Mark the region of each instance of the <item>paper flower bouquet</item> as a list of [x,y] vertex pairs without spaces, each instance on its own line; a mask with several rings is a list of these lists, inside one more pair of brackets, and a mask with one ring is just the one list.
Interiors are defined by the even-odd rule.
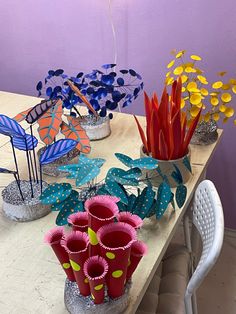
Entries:
[[83,216],[79,213],[69,217],[67,221],[76,220],[76,225],[84,225],[85,215],[87,216],[87,228],[80,231],[74,229],[66,234],[63,227],[57,227],[49,231],[45,237],[45,241],[51,246],[67,276],[65,288],[65,304],[68,310],[71,314],[84,313],[120,313],[127,307],[129,300],[128,292],[131,284],[132,276],[140,261],[147,251],[146,245],[142,242],[137,240],[137,234],[134,224],[137,219],[137,227],[141,227],[138,216],[133,215],[132,224],[118,221],[119,211],[117,204],[118,198],[107,195],[102,195],[88,199],[85,203],[86,212]]

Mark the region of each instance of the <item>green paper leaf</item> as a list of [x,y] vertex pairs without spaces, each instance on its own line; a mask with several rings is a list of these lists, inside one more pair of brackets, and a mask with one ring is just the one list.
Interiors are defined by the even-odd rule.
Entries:
[[119,160],[125,165],[130,168],[131,168],[131,163],[133,160],[133,159],[126,155],[119,153],[115,153],[116,158]]
[[41,203],[45,205],[57,203],[61,202],[67,198],[71,193],[72,189],[72,186],[68,183],[55,183],[50,185],[43,191],[43,192],[40,197]]
[[140,183],[135,179],[127,179],[123,177],[126,175],[126,171],[122,169],[118,168],[110,168],[107,174],[105,181],[115,181],[120,184],[125,185],[137,186]]
[[186,186],[185,186],[182,184],[178,186],[176,190],[176,194],[175,199],[176,197],[176,202],[179,208],[180,208],[184,205],[186,198],[187,194],[187,190]]
[[157,219],[160,219],[163,215],[167,208],[169,203],[170,203],[172,197],[172,193],[170,187],[166,182],[162,182],[159,187],[158,189],[157,198],[157,208],[156,215]]
[[91,165],[101,168],[106,161],[105,159],[99,158],[88,158],[86,155],[82,154],[79,157],[79,163],[85,164],[87,165]]
[[69,201],[69,202],[74,201],[78,201],[79,193],[77,191],[73,190],[72,190],[71,194],[64,200],[58,203],[52,204],[51,209],[51,211],[59,211],[61,210],[64,203],[64,202]]
[[152,207],[153,201],[155,197],[155,193],[152,189],[152,187],[153,186],[149,185],[148,186],[144,188],[142,192],[138,197],[135,203],[133,212],[137,215],[143,219],[144,219],[149,212],[150,212],[150,208]]
[[192,173],[192,169],[189,158],[188,156],[185,156],[183,160],[183,163],[187,169],[188,169],[190,173]]
[[92,165],[85,165],[80,169],[81,170],[75,173],[77,174],[70,174],[76,177],[76,186],[80,186],[85,184],[89,182],[95,178],[97,177],[100,172],[100,168]]
[[133,212],[133,210],[135,202],[137,198],[137,196],[133,194],[130,194],[128,197],[128,204],[127,211],[131,212],[132,214]]
[[111,195],[118,197],[119,197],[121,202],[127,205],[128,204],[128,200],[127,193],[123,187],[123,186],[116,182],[112,180],[107,180],[105,186],[105,187]]
[[140,169],[136,167],[136,168],[129,169],[123,177],[123,178],[130,179],[139,179],[142,174],[141,170]]
[[99,195],[109,195],[110,194],[105,187],[105,185],[102,185],[98,190],[96,194]]
[[137,167],[141,169],[145,169],[149,170],[156,169],[158,166],[158,161],[156,159],[149,157],[144,157],[142,158],[136,159],[131,162],[131,166],[133,167]]

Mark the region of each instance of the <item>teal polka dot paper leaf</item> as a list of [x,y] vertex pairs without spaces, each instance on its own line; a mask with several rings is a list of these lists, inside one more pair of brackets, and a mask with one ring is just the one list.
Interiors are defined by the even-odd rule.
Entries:
[[172,197],[172,193],[170,187],[166,182],[162,182],[159,187],[158,189],[157,196],[157,208],[156,215],[157,219],[160,219],[162,217],[166,210],[170,202]]
[[190,173],[192,173],[192,169],[189,158],[188,156],[185,156],[183,160],[183,162],[184,166],[188,169]]
[[56,223],[59,227],[60,226],[67,224],[67,219],[70,214],[75,213],[80,211],[84,211],[84,207],[82,202],[74,199],[70,199],[70,197],[67,201],[66,199],[61,206],[60,212],[59,213],[56,219]]
[[187,194],[187,190],[186,186],[185,186],[182,184],[178,186],[176,190],[176,194],[175,196],[176,202],[179,208],[180,208],[184,205],[186,198]]
[[124,185],[137,186],[139,183],[137,179],[128,179],[124,177],[126,175],[126,171],[122,169],[118,168],[110,168],[107,174],[105,181],[115,181],[120,184]]
[[105,188],[107,189],[110,194],[119,198],[121,202],[127,205],[128,203],[128,199],[126,190],[123,187],[123,186],[116,182],[112,180],[106,180]]
[[178,167],[174,164],[173,165],[175,169],[175,171],[173,171],[171,175],[174,180],[175,180],[177,184],[181,184],[183,183],[183,179],[180,171]]
[[51,209],[51,211],[60,211],[65,202],[69,201],[70,202],[74,201],[78,201],[79,193],[77,191],[73,190],[72,191],[68,198],[67,198],[61,202],[59,203],[52,204]]
[[125,165],[130,168],[131,168],[131,162],[134,160],[128,156],[124,154],[119,153],[115,153],[116,158],[120,161]]
[[135,168],[129,169],[123,177],[123,178],[130,179],[139,179],[141,177],[142,173],[140,169],[136,167]]
[[171,201],[170,201],[172,206],[175,211],[176,209],[176,204],[175,206],[174,195],[175,197],[174,193],[171,193]]
[[106,161],[105,159],[101,158],[88,158],[86,155],[82,154],[79,157],[79,163],[82,163],[83,164],[96,166],[100,168],[101,168]]
[[55,183],[50,185],[43,191],[43,192],[40,197],[41,203],[45,205],[57,203],[59,203],[63,201],[70,195],[72,190],[72,186],[68,183]]
[[131,166],[133,167],[137,167],[141,169],[152,170],[157,168],[158,166],[158,161],[156,159],[149,157],[144,157],[142,158],[136,159],[131,162]]
[[102,185],[98,190],[96,194],[99,195],[109,195],[110,194],[105,187],[105,185]]
[[135,201],[133,213],[137,215],[143,219],[147,216],[150,211],[151,207],[152,207],[153,201],[155,197],[155,193],[152,189],[152,187],[153,186],[149,185],[147,187],[146,186],[138,197],[136,201]]
[[131,212],[132,214],[134,210],[134,205],[137,198],[137,196],[133,194],[130,194],[128,197],[128,202],[127,211]]
[[80,171],[77,172],[76,181],[76,186],[81,186],[89,182],[95,178],[97,177],[100,172],[100,168],[92,165],[88,165],[84,164],[83,167],[81,167]]
[[69,165],[64,165],[57,168],[60,171],[68,172],[72,172],[79,171],[79,169],[83,166],[79,164],[67,164]]

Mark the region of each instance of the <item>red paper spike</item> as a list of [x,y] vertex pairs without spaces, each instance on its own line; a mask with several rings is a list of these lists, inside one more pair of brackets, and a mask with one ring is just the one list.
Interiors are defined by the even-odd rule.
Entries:
[[134,115],[135,120],[138,127],[138,128],[142,142],[146,153],[148,154],[149,150],[148,151],[148,146],[146,138],[143,130],[136,116]]
[[146,93],[145,91],[144,93],[144,101],[145,105],[146,121],[146,128],[147,144],[147,148],[148,148],[147,152],[149,152],[151,151],[150,136],[150,128],[149,128],[151,120],[151,110],[152,110],[151,106],[151,102],[147,94]]
[[158,159],[163,160],[168,160],[168,149],[167,144],[165,139],[164,134],[162,130],[160,130],[159,137],[159,144],[160,158]]
[[181,125],[181,115],[180,108],[176,113],[172,120],[172,127],[174,143],[174,148],[173,153],[171,157],[171,159],[177,159],[178,157],[179,152],[181,145],[181,137],[182,139],[181,130],[182,132]]

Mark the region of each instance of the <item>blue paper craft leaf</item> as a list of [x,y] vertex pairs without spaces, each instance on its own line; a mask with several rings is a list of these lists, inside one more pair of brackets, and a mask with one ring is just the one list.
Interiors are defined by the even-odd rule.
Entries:
[[13,119],[12,119],[5,115],[0,114],[0,132],[1,134],[13,137],[14,136],[18,137],[22,137],[26,134],[24,129],[21,127],[19,123],[18,123]]
[[92,165],[86,165],[86,164],[82,166],[78,172],[76,172],[76,186],[80,186],[85,184],[89,182],[95,178],[97,177],[100,172],[100,168],[96,166]]
[[52,144],[48,146],[44,152],[40,155],[40,164],[42,165],[54,162],[57,159],[63,156],[75,148],[78,143],[77,141],[70,139],[61,139]]
[[117,82],[119,86],[123,86],[125,82],[123,78],[119,77],[117,80]]
[[117,65],[115,64],[105,64],[101,66],[103,67],[101,68],[108,69],[113,68]]
[[119,160],[125,165],[130,168],[132,167],[131,164],[133,161],[133,159],[128,156],[124,154],[119,153],[115,153],[116,158]]
[[64,70],[62,69],[57,69],[54,73],[55,76],[59,76],[63,74],[64,72]]
[[67,219],[70,214],[85,210],[84,209],[83,206],[83,202],[72,199],[67,199],[69,200],[65,200],[61,205],[61,209],[56,219],[56,224],[60,226],[67,224]]
[[42,86],[42,81],[39,81],[36,86],[36,90],[39,91],[41,91],[43,84]]
[[121,202],[127,205],[128,204],[128,200],[127,193],[123,187],[121,185],[114,181],[109,181],[107,180],[105,187],[110,194],[114,196],[119,197]]
[[132,168],[125,172],[127,173],[123,176],[123,178],[130,179],[139,179],[142,174],[141,170],[140,169],[136,167],[137,168]]
[[192,173],[192,169],[189,158],[188,156],[185,156],[183,160],[183,163],[187,169],[188,169],[190,173]]
[[174,164],[173,165],[175,169],[175,171],[173,171],[171,175],[174,180],[179,184],[182,184],[183,183],[183,179],[180,171],[178,167]]
[[49,185],[43,192],[40,197],[41,202],[46,205],[48,204],[52,204],[61,202],[65,200],[71,193],[72,189],[72,186],[68,183],[56,183]]
[[162,182],[159,187],[158,189],[157,198],[157,208],[156,215],[157,219],[160,219],[163,215],[167,208],[169,203],[170,203],[172,197],[172,193],[170,187],[166,182]]
[[133,194],[130,194],[128,197],[128,202],[127,211],[131,212],[132,213],[133,213],[134,207],[135,202],[137,198],[137,196]]
[[0,168],[0,173],[9,174],[15,174],[18,172],[10,170],[9,170],[5,168]]
[[23,137],[13,137],[13,143],[14,147],[20,150],[26,151],[27,150],[32,150],[37,146],[38,142],[37,138],[34,136],[29,135],[31,134],[27,134]]
[[150,211],[151,207],[152,207],[153,201],[155,197],[155,193],[152,189],[152,187],[153,186],[149,185],[148,186],[144,188],[141,194],[142,195],[139,195],[135,203],[133,212],[143,219],[147,216]]
[[145,169],[149,170],[156,169],[158,166],[158,161],[155,159],[151,157],[145,157],[137,159],[136,159],[131,162],[131,166],[133,167],[137,167],[141,169]]
[[92,165],[94,165],[100,168],[101,168],[106,161],[105,159],[101,158],[89,158],[85,155],[84,154],[80,154],[79,159],[79,163],[87,164]]
[[71,201],[73,200],[78,201],[79,199],[79,193],[77,191],[73,190],[72,190],[70,194],[69,196],[68,194],[68,197],[62,200],[51,205],[51,211],[59,211],[64,208],[63,207],[63,206],[66,201]]
[[176,190],[176,194],[175,196],[176,202],[179,208],[180,208],[184,205],[186,198],[187,194],[187,190],[186,186],[185,186],[182,184],[178,186]]

